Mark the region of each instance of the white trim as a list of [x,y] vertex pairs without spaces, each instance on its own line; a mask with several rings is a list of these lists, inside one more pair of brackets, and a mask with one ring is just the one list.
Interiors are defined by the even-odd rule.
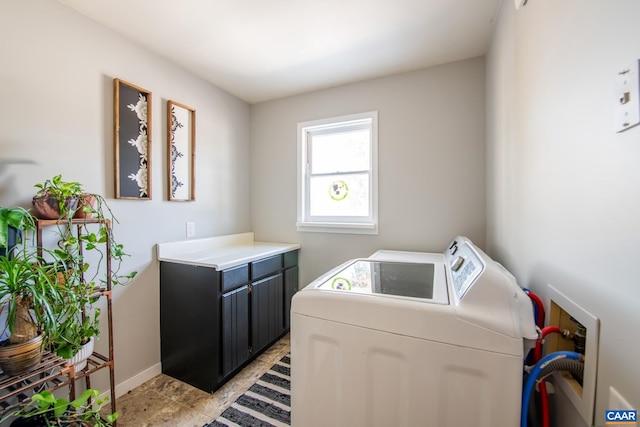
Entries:
[[[141,385],[162,373],[162,367],[161,363],[157,363],[157,364],[141,372],[121,383],[116,385],[116,397],[120,397],[124,395],[135,388]],[[110,396],[107,394],[108,398]]]
[[324,232],[331,233],[354,234],[368,234],[377,235],[378,233],[377,224],[373,223],[346,223],[324,222],[296,222],[297,231],[310,232]]
[[[298,133],[297,156],[298,160],[297,171],[297,219],[296,226],[298,231],[307,232],[319,232],[365,234],[378,234],[378,116],[377,111],[369,112],[298,123]],[[306,129],[312,127],[316,128],[324,126],[330,127],[338,123],[356,122],[366,119],[371,121],[371,174],[370,181],[371,185],[370,210],[371,216],[359,221],[349,222],[349,217],[344,221],[336,221],[337,218],[326,217],[326,221],[309,221],[304,209],[308,209],[308,201],[306,196],[307,188],[306,188],[308,169],[308,165],[306,165],[308,145]]]

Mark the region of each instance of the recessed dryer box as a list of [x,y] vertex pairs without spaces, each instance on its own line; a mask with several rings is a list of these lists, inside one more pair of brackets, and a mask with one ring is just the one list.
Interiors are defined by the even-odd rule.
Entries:
[[[564,371],[554,373],[555,384],[562,389],[565,394],[588,424],[592,426],[595,403],[599,332],[599,319],[594,316],[552,286],[548,285],[550,291],[549,326],[557,326],[572,332],[572,338],[578,337],[581,346],[584,337],[584,350],[579,350],[580,353],[584,352],[584,373],[582,384],[569,373]],[[546,355],[558,351],[576,351],[575,340],[566,338],[559,334],[552,334],[547,336]]]

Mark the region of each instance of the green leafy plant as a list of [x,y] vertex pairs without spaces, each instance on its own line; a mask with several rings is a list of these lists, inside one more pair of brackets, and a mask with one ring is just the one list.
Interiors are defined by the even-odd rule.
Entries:
[[[57,285],[55,277],[51,275],[50,268],[42,265],[41,258],[35,253],[24,249],[11,258],[7,256],[0,256],[0,307],[0,311],[7,311],[7,327],[10,333],[9,343],[14,344],[22,343],[36,336],[41,332],[55,331],[57,327],[57,319],[55,307],[63,302],[65,297],[65,291]],[[64,262],[56,258],[53,264],[57,265]]]
[[54,219],[57,217],[61,218],[67,216],[71,217],[75,212],[79,199],[84,192],[80,183],[76,181],[63,181],[62,175],[55,175],[55,176],[40,183],[34,185],[38,190],[33,199],[33,204],[37,214],[44,218]]
[[82,218],[74,219],[69,215],[56,221],[59,239],[57,248],[53,249],[55,256],[65,262],[66,269],[57,273],[63,277],[61,281],[68,290],[65,303],[56,307],[56,315],[58,319],[58,329],[47,339],[53,352],[66,359],[71,359],[92,336],[98,337],[100,310],[95,304],[100,295],[100,291],[107,287],[128,284],[136,275],[136,271],[125,274],[120,273],[123,261],[128,256],[123,245],[115,240],[112,226],[118,222],[104,197],[98,194],[84,192],[80,183],[62,181],[61,175],[56,175],[51,179],[34,186],[42,192],[55,190],[57,197],[77,197],[88,201],[80,203],[79,211],[83,213]]
[[70,359],[93,337],[98,337],[100,332],[99,325],[99,319],[101,311],[98,307],[94,307],[94,303],[99,299],[99,292],[94,288],[94,284],[81,281],[70,281],[70,275],[61,274],[65,290],[63,302],[54,307],[57,326],[54,330],[50,330],[47,339],[50,348],[58,355],[66,359]]
[[4,249],[7,254],[11,249],[9,246],[9,227],[12,227],[17,230],[23,231],[34,230],[35,228],[35,224],[32,216],[29,211],[21,207],[0,207],[0,249]]
[[52,275],[49,269],[43,266],[41,257],[35,252],[30,252],[23,245],[21,250],[10,257],[6,255],[0,255],[0,312],[7,316],[1,327],[3,336],[9,337],[0,344],[0,366],[6,375],[18,375],[30,369],[39,362],[48,336],[56,333],[58,326],[56,309],[65,299],[66,290],[58,286],[56,276]]
[[49,391],[43,391],[33,395],[29,404],[16,410],[10,411],[1,419],[0,423],[12,417],[24,420],[37,420],[38,425],[50,427],[57,426],[88,426],[107,427],[112,426],[119,414],[113,413],[101,418],[100,411],[109,398],[97,399],[94,405],[90,402],[99,396],[100,392],[93,389],[87,389],[76,399],[70,402],[64,398],[57,398]]
[[[98,252],[100,255],[100,264],[108,253],[100,250],[108,244],[110,257],[115,263],[112,267],[112,274],[110,278],[112,285],[124,285],[130,282],[135,276],[136,272],[120,275],[121,264],[125,258],[130,255],[124,250],[124,245],[116,241],[113,228],[114,224],[119,223],[103,196],[93,193],[87,193],[96,201],[92,206],[87,205],[82,209],[86,213],[91,214],[91,217],[102,221],[97,229],[91,229],[88,224],[83,224],[79,239],[85,245],[85,249]],[[102,279],[102,285],[106,284],[106,279]],[[67,243],[77,243],[72,240]]]
[[67,197],[77,197],[84,192],[80,183],[76,181],[62,181],[62,175],[59,174],[50,179],[45,180],[43,183],[37,183],[33,186],[38,189],[36,196],[50,195],[56,197],[60,202],[64,202]]

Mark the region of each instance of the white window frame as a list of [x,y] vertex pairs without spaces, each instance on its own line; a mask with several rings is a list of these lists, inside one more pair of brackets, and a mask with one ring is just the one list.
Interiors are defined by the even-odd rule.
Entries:
[[[355,234],[365,234],[378,235],[378,134],[377,111],[369,112],[324,119],[298,123],[298,178],[297,191],[298,195],[297,202],[298,206],[296,227],[298,231],[311,232],[321,232]],[[370,155],[371,163],[369,171],[369,187],[370,191],[369,204],[369,216],[364,218],[360,217],[310,217],[309,212],[309,190],[310,174],[308,158],[309,144],[309,138],[312,133],[330,132],[331,128],[335,128],[347,126],[356,126],[370,122]]]

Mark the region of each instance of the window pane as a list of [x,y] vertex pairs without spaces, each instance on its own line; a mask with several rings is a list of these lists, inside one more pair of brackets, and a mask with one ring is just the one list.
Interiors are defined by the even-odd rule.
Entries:
[[363,129],[352,131],[329,134],[314,134],[310,145],[311,153],[311,174],[370,170],[370,133],[369,129]]
[[310,216],[330,216],[334,217],[338,216],[369,217],[369,174],[365,173],[358,174],[338,175],[329,175],[310,178]]

